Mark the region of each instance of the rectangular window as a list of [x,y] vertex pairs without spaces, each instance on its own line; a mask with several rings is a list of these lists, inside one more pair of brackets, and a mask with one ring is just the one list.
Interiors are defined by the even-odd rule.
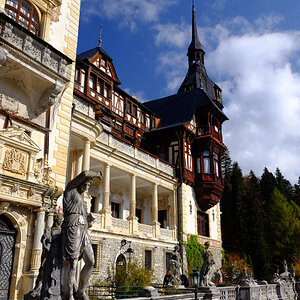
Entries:
[[210,155],[209,151],[205,150],[207,151],[203,151],[203,161],[204,173],[206,174],[210,174],[211,172],[210,159]]
[[120,218],[120,205],[119,203],[111,202],[111,211],[112,217],[116,218]]
[[78,82],[80,81],[80,69],[76,68],[75,71],[75,81]]
[[96,80],[95,77],[93,75],[90,75],[89,81],[89,85],[90,89],[96,90],[95,89]]
[[197,211],[197,226],[198,234],[200,235],[209,237],[209,223],[208,214],[203,213],[199,211]]
[[127,112],[130,114],[132,114],[132,103],[128,101],[127,104]]
[[179,149],[178,142],[172,142],[169,147],[169,163],[172,165],[176,165],[178,162],[178,157]]
[[101,81],[98,80],[97,85],[97,93],[100,94],[102,89],[101,83],[102,85]]
[[135,105],[133,105],[133,116],[136,117],[137,117],[137,106]]
[[144,124],[145,124],[145,114],[143,111],[141,114],[141,123]]
[[145,250],[145,268],[151,270],[152,268],[152,251],[150,250]]
[[81,86],[84,87],[85,85],[85,72],[86,71],[82,70],[81,75]]
[[106,65],[106,61],[103,59],[101,59],[101,66],[105,67]]
[[158,213],[158,222],[160,223],[160,227],[163,228],[167,228],[167,210],[159,210]]
[[105,85],[104,92],[104,97],[107,98],[109,97],[109,89],[107,85]]
[[166,271],[170,269],[170,261],[172,257],[172,253],[167,252],[166,255]]
[[138,218],[138,222],[141,223],[142,223],[142,210],[140,209],[136,209],[136,217]]
[[186,169],[189,169],[187,170],[193,171],[193,165],[192,161],[193,162],[191,149],[191,145],[187,142],[185,140],[184,144],[185,152],[185,165]]
[[200,158],[197,158],[196,161],[196,170],[197,174],[201,173],[201,169]]
[[219,161],[219,158],[218,154],[214,152],[213,157],[214,157],[215,173],[217,177],[220,177]]

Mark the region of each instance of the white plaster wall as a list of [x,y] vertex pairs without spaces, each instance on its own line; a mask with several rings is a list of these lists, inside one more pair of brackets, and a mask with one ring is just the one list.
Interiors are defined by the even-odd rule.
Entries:
[[68,6],[68,4],[72,2],[71,0],[63,0],[62,3],[60,12],[59,21],[57,22],[51,22],[50,26],[49,35],[49,43],[55,48],[62,52],[63,52],[65,46],[66,46],[64,38],[66,33],[65,29],[68,24],[67,16],[70,14]]
[[[194,190],[193,188],[187,185],[186,185],[185,203],[182,205],[185,205],[185,210],[187,214],[186,218],[187,222],[187,233],[190,234],[196,234],[196,222],[197,212],[195,195]],[[192,214],[190,214],[190,201],[192,205]]]
[[218,204],[215,206],[208,210],[209,216],[209,226],[210,238],[214,239],[218,239],[218,211],[219,211],[216,206],[220,204]]

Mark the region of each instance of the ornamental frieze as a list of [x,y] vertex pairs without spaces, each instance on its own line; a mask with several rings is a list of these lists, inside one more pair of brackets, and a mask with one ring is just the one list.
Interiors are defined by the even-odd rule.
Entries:
[[9,149],[11,150],[6,150],[4,159],[2,167],[3,169],[4,170],[21,175],[25,175],[26,173],[26,161],[27,159],[26,154],[16,149]]

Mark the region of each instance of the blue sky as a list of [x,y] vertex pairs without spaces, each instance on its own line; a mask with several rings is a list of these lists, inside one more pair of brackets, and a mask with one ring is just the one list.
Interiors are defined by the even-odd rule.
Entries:
[[[272,172],[278,166],[287,178],[295,183],[300,173],[300,146],[300,24],[299,20],[300,0],[195,0],[197,22],[200,40],[204,46],[206,53],[206,68],[209,75],[223,90],[224,111],[230,120],[225,123],[223,129],[224,141],[231,153],[233,160],[238,161],[245,174],[252,169],[259,176],[265,166]],[[186,53],[191,37],[191,12],[192,0],[82,0],[78,50],[79,53],[97,46],[99,37],[99,26],[103,25],[103,39],[102,46],[113,59],[117,73],[122,83],[121,87],[132,95],[137,95],[143,102],[175,93],[187,72],[187,60]]]

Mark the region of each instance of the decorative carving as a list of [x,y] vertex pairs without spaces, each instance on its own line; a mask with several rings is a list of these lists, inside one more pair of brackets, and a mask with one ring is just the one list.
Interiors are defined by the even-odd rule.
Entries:
[[66,60],[62,59],[61,59],[59,63],[58,73],[62,76],[65,74],[67,64]]
[[26,159],[26,155],[18,150],[16,149],[12,149],[10,150],[6,150],[2,168],[10,172],[22,175],[25,175],[26,169],[25,171]]
[[12,187],[11,191],[14,193],[18,192],[20,188],[19,184],[15,183]]
[[61,6],[57,6],[59,7],[56,7],[52,9],[51,22],[57,22],[59,21],[59,17],[61,14]]
[[4,48],[0,47],[0,66],[2,66],[6,61],[7,57],[7,53],[8,53]]
[[75,105],[75,109],[87,115],[88,115],[89,111],[89,107],[88,103],[82,101],[76,98],[74,98],[73,102]]
[[32,198],[35,194],[35,189],[31,187],[30,187],[27,193],[27,197],[30,198]]
[[[15,114],[17,114],[19,110],[19,102],[13,98],[3,94],[0,94],[0,107],[1,109],[9,112]],[[0,66],[1,64],[1,52],[0,54]]]
[[210,280],[211,278],[211,269],[215,262],[212,255],[211,251],[209,251],[210,244],[211,243],[208,242],[204,243],[205,249],[203,252],[203,260],[204,260],[200,273],[200,285],[201,287],[214,286],[214,283]]
[[57,83],[56,84],[50,87],[45,91],[40,99],[34,108],[34,112],[37,116],[38,115],[45,111],[55,103],[56,99],[57,96],[62,92],[63,86]]
[[42,182],[43,178],[43,159],[41,158],[39,159],[37,159],[34,164],[34,176],[36,180],[40,183]]
[[10,207],[10,203],[8,202],[4,202],[0,203],[0,211],[8,211],[9,207]]

